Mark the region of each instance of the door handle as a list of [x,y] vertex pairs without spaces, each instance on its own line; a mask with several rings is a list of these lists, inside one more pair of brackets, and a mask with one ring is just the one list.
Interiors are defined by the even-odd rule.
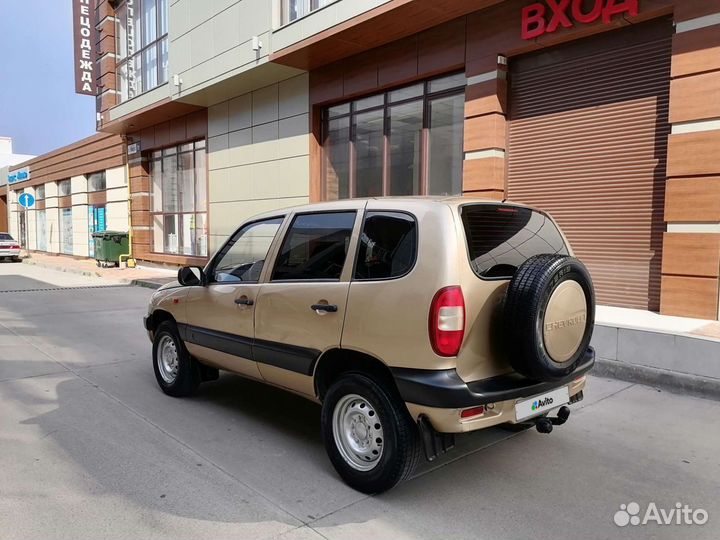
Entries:
[[312,310],[318,312],[333,312],[333,313],[338,311],[338,307],[337,305],[329,304],[314,304],[310,306]]
[[252,306],[255,302],[253,300],[246,297],[241,297],[234,300],[234,302],[238,305]]

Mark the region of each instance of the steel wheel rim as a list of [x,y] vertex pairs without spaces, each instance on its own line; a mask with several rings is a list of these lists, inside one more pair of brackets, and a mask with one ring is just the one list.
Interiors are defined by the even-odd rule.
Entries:
[[171,384],[176,380],[178,371],[179,361],[177,347],[173,338],[168,335],[163,335],[158,345],[158,354],[157,361],[158,369],[162,378],[166,383]]
[[364,398],[356,394],[348,394],[340,399],[335,406],[333,413],[333,435],[336,447],[346,463],[354,469],[360,471],[369,471],[376,467],[383,454],[384,438],[381,420],[374,407]]

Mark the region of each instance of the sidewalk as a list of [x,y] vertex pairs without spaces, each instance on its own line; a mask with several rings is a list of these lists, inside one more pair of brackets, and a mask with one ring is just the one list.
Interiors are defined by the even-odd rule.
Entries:
[[594,374],[663,388],[680,393],[715,399],[720,399],[720,322],[661,315],[648,311],[602,306],[598,306],[596,312],[596,323],[591,344],[595,347],[597,358]]
[[98,267],[95,261],[91,259],[76,259],[68,256],[33,253],[28,257],[23,259],[23,263],[31,265],[79,275],[102,278],[120,284],[129,284],[151,288],[158,288],[162,285],[176,280],[177,272],[176,268],[147,265],[140,265],[135,268]]

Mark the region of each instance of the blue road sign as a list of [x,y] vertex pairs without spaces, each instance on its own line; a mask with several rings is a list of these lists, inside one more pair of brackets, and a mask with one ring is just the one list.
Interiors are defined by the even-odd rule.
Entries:
[[22,193],[18,198],[18,203],[22,206],[26,208],[31,208],[35,203],[35,197],[28,193]]

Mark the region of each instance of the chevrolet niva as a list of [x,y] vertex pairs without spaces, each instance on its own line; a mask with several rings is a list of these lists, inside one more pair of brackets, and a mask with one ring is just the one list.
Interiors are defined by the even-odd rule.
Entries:
[[519,204],[458,197],[444,198],[409,197],[334,201],[274,211],[254,217],[241,226],[204,267],[180,268],[177,282],[162,287],[152,297],[144,323],[152,341],[154,373],[161,390],[172,396],[189,396],[203,381],[216,380],[221,369],[280,387],[320,403],[322,436],[331,462],[347,484],[362,492],[383,492],[410,476],[422,453],[430,460],[454,446],[454,434],[500,425],[517,431],[533,425],[546,434],[569,418],[569,405],[582,399],[587,374],[596,359],[590,343],[594,320],[595,302],[592,281],[584,265],[575,258],[563,234],[548,214]]

